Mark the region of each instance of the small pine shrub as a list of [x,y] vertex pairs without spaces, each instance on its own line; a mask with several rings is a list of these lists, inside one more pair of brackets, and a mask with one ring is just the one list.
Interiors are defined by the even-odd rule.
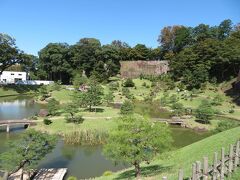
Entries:
[[134,87],[135,85],[133,81],[133,80],[128,78],[124,83],[123,86],[126,87]]
[[124,115],[133,114],[134,108],[134,106],[132,102],[128,100],[126,101],[125,101],[121,107],[120,112],[123,116]]
[[49,125],[53,123],[52,122],[50,119],[45,118],[43,121],[45,125]]

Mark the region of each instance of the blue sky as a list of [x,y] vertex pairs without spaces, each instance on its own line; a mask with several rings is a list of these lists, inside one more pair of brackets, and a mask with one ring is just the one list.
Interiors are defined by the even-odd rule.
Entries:
[[36,55],[39,50],[51,42],[66,42],[70,44],[76,43],[80,38],[87,37],[94,37],[99,39],[102,44],[107,44],[116,39],[124,41],[133,46],[139,43],[143,43],[150,47],[158,47],[157,38],[161,30],[164,26],[173,25],[178,25],[195,26],[202,23],[213,25],[218,25],[223,19],[230,19],[235,23],[240,22],[240,0],[156,0],[0,0],[0,32],[8,34],[15,37],[18,47],[28,53]]

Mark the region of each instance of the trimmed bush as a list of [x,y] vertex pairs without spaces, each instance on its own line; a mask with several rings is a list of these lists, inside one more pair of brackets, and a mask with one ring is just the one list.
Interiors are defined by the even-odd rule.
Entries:
[[132,102],[128,100],[126,101],[125,101],[121,107],[120,112],[123,116],[124,115],[133,114],[134,110],[134,106]]
[[53,123],[52,122],[50,119],[45,118],[43,121],[43,122],[45,125],[49,125]]
[[126,87],[134,87],[135,85],[133,81],[131,81],[133,80],[128,78],[124,83],[123,86]]

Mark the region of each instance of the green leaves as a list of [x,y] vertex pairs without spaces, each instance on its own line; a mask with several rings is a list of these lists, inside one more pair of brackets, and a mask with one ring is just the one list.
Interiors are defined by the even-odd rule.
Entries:
[[14,172],[20,168],[23,168],[24,170],[28,170],[36,168],[40,160],[46,156],[55,147],[56,141],[56,137],[48,134],[43,134],[34,130],[30,129],[25,132],[19,140],[15,142],[11,142],[9,151],[4,153],[0,155],[0,167],[9,171]]
[[161,153],[165,151],[171,147],[172,138],[168,126],[162,123],[154,123],[140,116],[126,116],[119,118],[118,128],[110,133],[107,143],[104,147],[104,154],[110,158],[116,161],[123,161],[135,165],[136,169],[140,164],[142,162],[149,162],[157,154]]

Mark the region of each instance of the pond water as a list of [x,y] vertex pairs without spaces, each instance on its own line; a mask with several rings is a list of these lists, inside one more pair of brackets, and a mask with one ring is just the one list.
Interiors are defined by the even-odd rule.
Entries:
[[43,104],[39,104],[34,102],[33,98],[28,96],[10,96],[12,97],[8,97],[0,98],[0,120],[10,120],[21,119],[29,117],[34,115],[38,113],[39,111],[39,109],[44,108],[45,105]]
[[[127,165],[121,164],[116,164],[113,162],[106,159],[102,154],[102,146],[81,146],[67,145],[60,141],[59,141],[55,149],[43,159],[39,165],[40,168],[68,168],[68,174],[75,176],[79,178],[87,178],[99,176],[103,174],[106,170],[116,171],[128,167]],[[16,97],[12,98],[3,100],[2,101],[0,97],[0,120],[7,119],[19,119],[28,117],[33,115],[39,111],[43,106],[34,102],[31,97]],[[187,145],[202,139],[210,135],[209,133],[198,133],[192,130],[180,128],[181,127],[171,126],[174,143],[174,147],[179,148]],[[21,127],[13,129],[8,135],[5,131],[0,131],[0,153],[8,150],[7,149],[6,142],[10,140],[17,140],[24,129]]]

